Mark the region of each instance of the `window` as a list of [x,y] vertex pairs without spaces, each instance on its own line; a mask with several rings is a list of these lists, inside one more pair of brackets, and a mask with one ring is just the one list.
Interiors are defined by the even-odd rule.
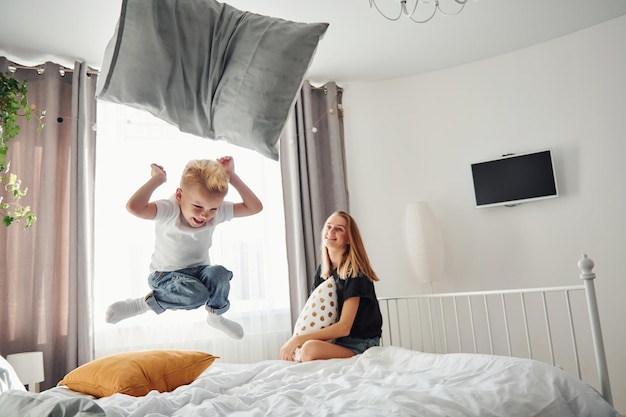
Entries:
[[[189,135],[145,112],[117,104],[99,101],[98,106],[95,209],[95,328],[96,358],[121,351],[160,348],[185,348],[209,351],[231,362],[243,362],[277,358],[280,347],[290,335],[289,297],[280,164],[255,152],[226,143]],[[206,324],[206,311],[202,308],[191,311],[168,311],[158,316],[151,312],[125,320],[114,325],[104,322],[106,307],[117,300],[141,297],[148,293],[148,268],[154,243],[153,221],[136,218],[126,211],[125,205],[129,197],[150,177],[150,164],[154,162],[164,166],[169,180],[155,191],[153,198],[166,198],[175,192],[184,166],[190,159],[215,159],[224,155],[233,155],[236,172],[264,203],[264,211],[254,216],[234,219],[216,227],[210,254],[212,263],[224,265],[233,272],[230,297],[231,307],[225,316],[241,323],[246,333],[244,341],[234,341]],[[231,187],[227,200],[240,201],[238,193]]]

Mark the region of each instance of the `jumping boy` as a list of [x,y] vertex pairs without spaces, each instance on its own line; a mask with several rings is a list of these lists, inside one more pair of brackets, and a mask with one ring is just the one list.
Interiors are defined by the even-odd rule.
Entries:
[[[106,322],[115,323],[151,310],[158,314],[170,309],[192,310],[204,305],[208,312],[207,323],[235,339],[243,339],[244,331],[240,324],[222,316],[231,307],[228,298],[232,273],[221,265],[210,265],[209,252],[212,242],[212,234],[217,224],[238,217],[250,216],[260,212],[264,206],[258,198],[235,172],[233,157],[225,156],[216,160],[192,160],[186,166],[175,194],[168,199],[150,201],[153,192],[168,179],[162,165],[151,164],[151,178],[133,194],[126,206],[129,212],[140,218],[155,221],[155,247],[150,266],[149,285],[152,291],[143,298],[129,299],[111,304],[106,313]],[[239,203],[224,201],[230,182],[243,200]]]

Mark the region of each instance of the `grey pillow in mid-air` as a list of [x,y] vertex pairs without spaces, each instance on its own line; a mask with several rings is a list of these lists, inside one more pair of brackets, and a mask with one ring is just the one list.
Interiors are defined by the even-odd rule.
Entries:
[[254,150],[274,160],[278,159],[278,141],[292,105],[321,38],[328,27],[328,23],[300,23],[239,10],[227,4],[211,0],[124,0],[115,33],[106,49],[96,98],[142,109],[188,133],[207,138],[221,140]]

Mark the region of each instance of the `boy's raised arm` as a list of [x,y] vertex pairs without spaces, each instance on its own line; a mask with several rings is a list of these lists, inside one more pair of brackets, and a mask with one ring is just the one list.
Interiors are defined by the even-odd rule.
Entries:
[[241,217],[253,215],[259,213],[263,208],[262,202],[260,200],[256,195],[243,181],[235,172],[233,158],[229,156],[226,156],[218,159],[218,161],[226,170],[229,174],[230,178],[230,183],[237,191],[242,199],[242,203],[235,203],[233,208],[234,210],[234,217]]
[[151,178],[143,185],[131,196],[126,205],[127,210],[132,214],[140,218],[154,220],[157,210],[155,202],[150,202],[151,195],[159,186],[166,182],[167,178],[166,173],[162,166],[155,164],[151,164]]

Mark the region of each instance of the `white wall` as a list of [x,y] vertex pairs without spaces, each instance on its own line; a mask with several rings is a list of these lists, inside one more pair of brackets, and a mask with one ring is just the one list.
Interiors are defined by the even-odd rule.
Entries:
[[[432,288],[413,279],[403,243],[403,212],[407,201],[428,200],[442,227],[445,241],[445,277],[433,284],[433,292],[578,284],[577,259],[586,252],[596,263],[598,297],[615,404],[620,413],[626,413],[626,332],[623,324],[626,290],[626,157],[626,16],[543,44],[479,62],[432,73],[372,83],[357,83],[344,86],[346,145],[351,212],[358,221],[374,266],[382,280],[377,287],[379,296],[429,292]],[[475,208],[469,163],[503,154],[538,150],[550,147],[554,153],[560,197],[513,207]]]

